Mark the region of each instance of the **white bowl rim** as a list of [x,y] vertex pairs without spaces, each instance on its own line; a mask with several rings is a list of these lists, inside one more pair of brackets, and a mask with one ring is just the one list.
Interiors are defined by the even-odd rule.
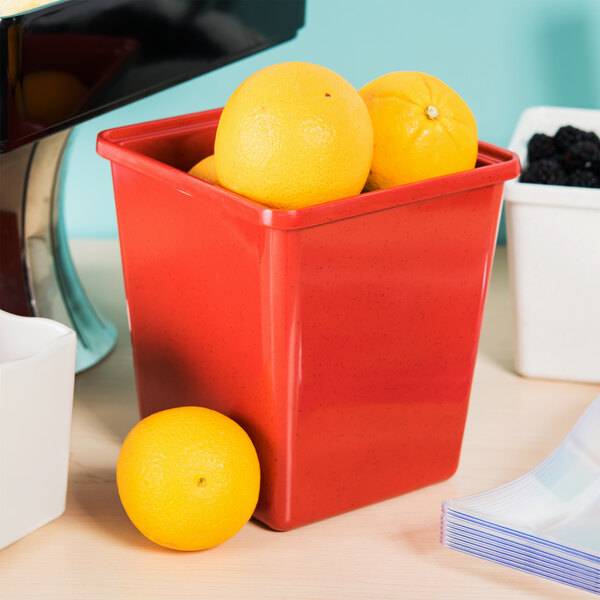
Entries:
[[[541,105],[527,108],[521,113],[509,144],[508,149],[519,155],[523,168],[526,168],[527,150],[527,143],[534,133],[545,133],[552,136],[561,125],[571,125],[589,131],[595,131],[600,137],[600,110],[592,109]],[[569,186],[523,183],[515,179],[505,183],[505,202],[516,204],[526,204],[572,208],[600,210],[600,189]]]
[[29,332],[36,330],[43,332],[43,339],[37,343],[33,341],[31,351],[21,352],[13,357],[7,352],[7,357],[3,359],[0,353],[0,370],[15,364],[34,359],[39,356],[45,354],[57,345],[61,343],[76,343],[76,336],[74,331],[65,325],[54,320],[42,317],[16,315],[0,309],[0,334],[3,334],[4,327],[18,327],[23,326],[27,328]]

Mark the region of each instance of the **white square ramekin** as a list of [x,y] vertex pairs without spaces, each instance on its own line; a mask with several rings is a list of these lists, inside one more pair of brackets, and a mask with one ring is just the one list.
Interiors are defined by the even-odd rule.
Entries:
[[76,333],[63,325],[48,319],[17,316],[0,310],[0,549],[6,546],[61,515],[65,510],[75,367]]
[[[514,318],[514,358],[516,371],[525,376],[586,382],[600,382],[600,189],[524,183],[514,180],[505,184],[505,204],[509,269]],[[520,156],[524,169],[527,161],[527,143],[534,133],[553,135],[562,125],[570,125],[586,131],[594,131],[600,136],[600,111],[595,110],[540,106],[525,110],[518,121],[509,148]]]

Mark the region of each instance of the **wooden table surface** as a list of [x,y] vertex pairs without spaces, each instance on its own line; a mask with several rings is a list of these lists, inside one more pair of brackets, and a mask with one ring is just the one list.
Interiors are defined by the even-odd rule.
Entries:
[[272,531],[252,521],[235,537],[215,549],[192,553],[181,553],[161,548],[146,540],[129,521],[120,504],[115,483],[115,467],[121,443],[138,419],[133,367],[128,332],[118,243],[110,240],[84,240],[72,242],[74,257],[85,287],[97,308],[117,325],[119,336],[116,348],[104,361],[76,377],[72,428],[70,474],[65,515],[0,551],[0,598],[10,600],[163,599],[323,599],[366,600],[386,598],[485,600],[527,599],[560,600],[594,597],[587,593],[444,548],[439,541],[441,501],[492,488],[522,475],[549,454],[563,439],[587,406],[600,394],[600,385],[526,379],[514,374],[512,363],[512,325],[505,248],[498,248],[492,273],[459,470],[450,480],[405,495],[285,533]]

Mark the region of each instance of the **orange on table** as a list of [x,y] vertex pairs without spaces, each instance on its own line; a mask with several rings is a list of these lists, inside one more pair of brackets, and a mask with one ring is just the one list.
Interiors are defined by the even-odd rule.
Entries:
[[120,499],[127,514],[135,526],[148,538],[158,544],[172,549],[192,551],[216,546],[234,536],[249,520],[257,504],[260,484],[260,467],[255,449],[247,433],[230,418],[214,410],[193,406],[186,406],[161,411],[144,418],[130,431],[122,445],[117,464],[117,482]]
[[215,160],[219,182],[226,188],[270,207],[286,209],[295,209],[358,194],[362,189],[368,176],[373,150],[373,128],[365,105],[352,85],[338,74],[324,67],[304,62],[286,62],[267,67],[253,74],[240,85],[228,100],[220,118],[215,141]]
[[442,81],[429,74],[409,71],[399,71],[384,75],[372,81],[360,89],[359,93],[368,108],[374,130],[374,153],[370,172],[365,191],[377,190],[467,170],[474,168],[477,158],[478,142],[476,121],[470,109],[458,94]]

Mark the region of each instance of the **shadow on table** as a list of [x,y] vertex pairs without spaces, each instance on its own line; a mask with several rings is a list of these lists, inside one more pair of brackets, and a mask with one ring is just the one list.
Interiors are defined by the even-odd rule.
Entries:
[[[432,516],[431,523],[424,527],[403,531],[397,535],[402,536],[403,544],[408,544],[416,554],[424,560],[435,564],[436,569],[442,568],[449,572],[453,571],[466,574],[465,582],[474,578],[481,580],[482,584],[482,593],[486,586],[486,582],[490,582],[495,588],[506,590],[506,598],[516,598],[521,596],[545,598],[543,600],[563,600],[570,594],[577,594],[577,590],[552,582],[548,580],[500,565],[450,549],[443,547],[440,541],[440,520],[439,515]],[[454,586],[458,582],[452,577]]]
[[479,355],[484,356],[507,373],[514,374],[513,343],[513,310],[508,278],[507,247],[497,247],[495,254],[485,306],[478,350]]
[[114,468],[100,468],[88,469],[84,472],[75,473],[70,477],[67,500],[67,512],[83,512],[89,520],[90,524],[104,535],[115,538],[118,542],[147,551],[173,553],[173,551],[162,547],[150,541],[138,531],[129,519],[120,501],[117,488]]

